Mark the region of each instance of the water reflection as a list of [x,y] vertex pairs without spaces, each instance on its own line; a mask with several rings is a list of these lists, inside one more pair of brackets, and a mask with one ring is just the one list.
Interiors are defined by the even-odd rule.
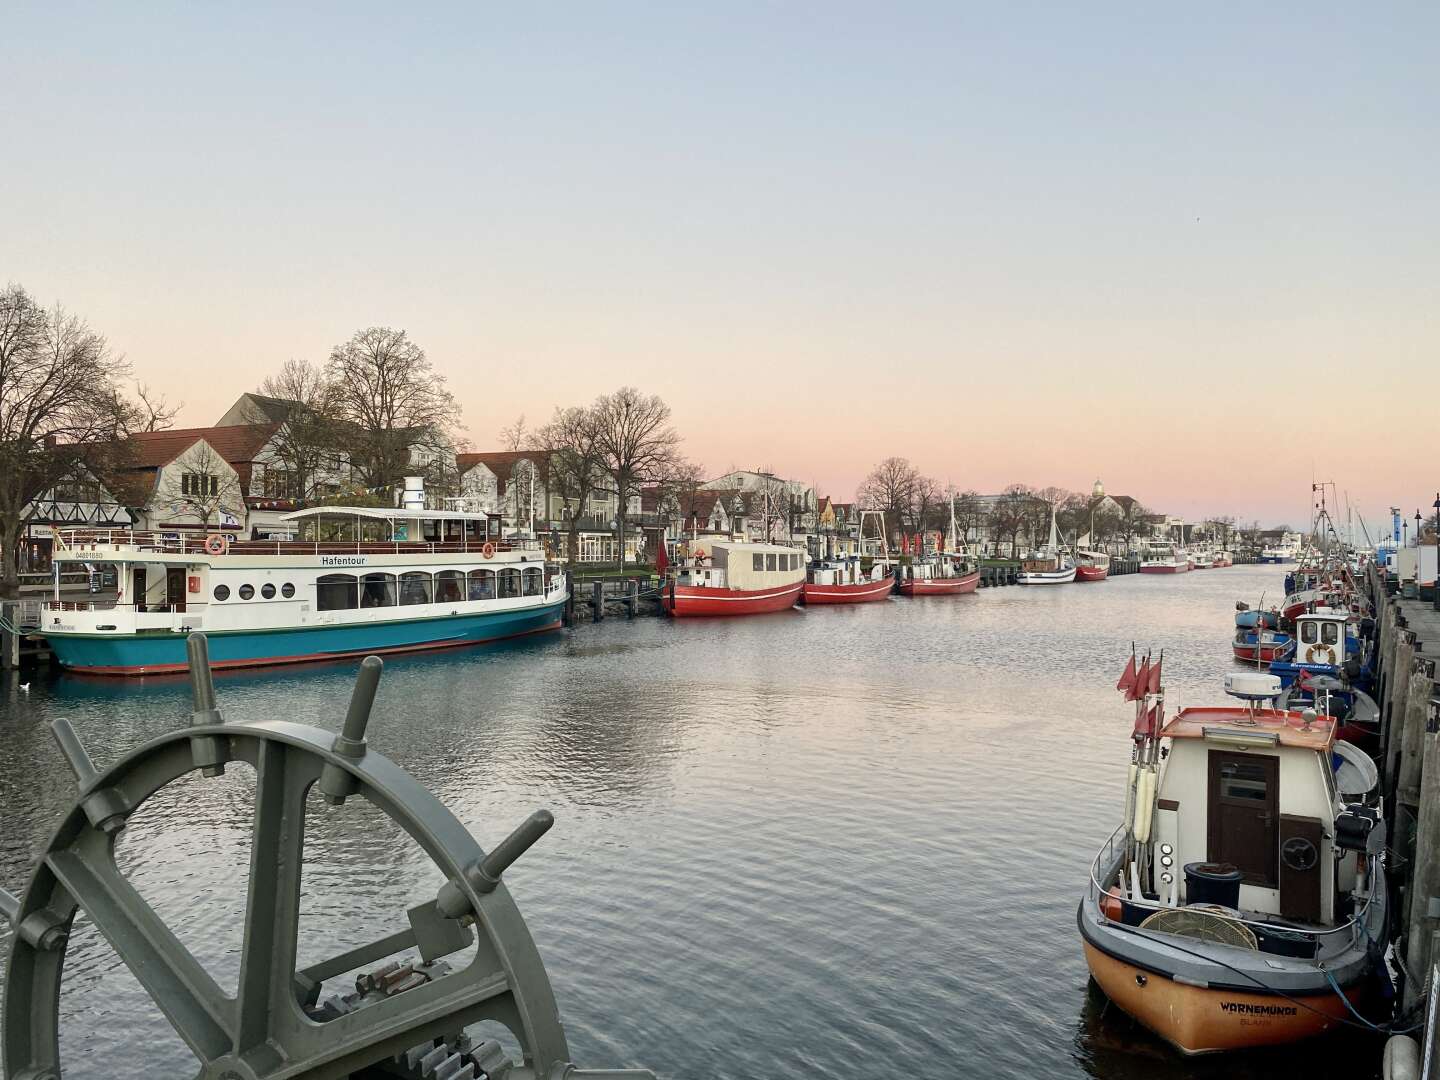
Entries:
[[[725,622],[615,619],[511,646],[398,660],[387,665],[369,740],[432,789],[488,845],[541,805],[556,812],[557,827],[506,875],[549,966],[576,1059],[595,1065],[646,1064],[667,1077],[806,1078],[822,1075],[1161,1078],[1273,1075],[1281,1061],[1326,1075],[1340,1062],[1370,1076],[1379,1053],[1371,1041],[1345,1036],[1280,1055],[1188,1062],[1158,1043],[1089,989],[1073,916],[1089,861],[1120,813],[1129,717],[1111,688],[1133,640],[1164,648],[1171,703],[1213,701],[1229,662],[1232,603],[1278,585],[1276,568],[1235,568],[1164,579],[1133,577],[1051,590],[1010,589]],[[69,715],[100,761],[189,719],[184,681],[130,683],[64,678],[1,694],[0,879],[19,883],[72,794],[44,724]],[[319,948],[375,935],[375,921],[434,890],[433,870],[385,823],[316,812],[308,838],[307,911]],[[198,796],[134,848],[153,843],[154,882],[195,934],[239,912],[210,885],[231,857],[239,807],[197,783]],[[336,729],[350,692],[353,664],[220,675],[220,703],[228,719],[284,718]],[[65,993],[71,1025],[138,1004],[133,979],[98,960]],[[149,1036],[166,1027],[153,1019],[106,1043],[105,1076],[145,1077]]]

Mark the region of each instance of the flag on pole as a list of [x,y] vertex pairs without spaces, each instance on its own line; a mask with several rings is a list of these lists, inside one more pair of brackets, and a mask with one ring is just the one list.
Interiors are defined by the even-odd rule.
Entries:
[[1139,701],[1149,692],[1150,670],[1150,664],[1148,655],[1143,660],[1137,673],[1131,685],[1127,690],[1125,696],[1125,701]]
[[1157,732],[1160,706],[1158,701],[1147,709],[1137,710],[1137,717],[1132,736],[1136,738],[1154,737]]
[[667,548],[665,540],[665,534],[663,530],[659,534],[659,539],[655,562],[656,573],[663,578],[668,570],[669,562]]
[[1161,671],[1163,663],[1163,649],[1161,655],[1151,670],[1148,685],[1145,692],[1151,694],[1158,694],[1161,689]]
[[1126,700],[1131,700],[1129,692],[1134,683],[1137,674],[1135,653],[1132,645],[1132,654],[1123,673],[1116,685],[1116,690],[1126,693]]

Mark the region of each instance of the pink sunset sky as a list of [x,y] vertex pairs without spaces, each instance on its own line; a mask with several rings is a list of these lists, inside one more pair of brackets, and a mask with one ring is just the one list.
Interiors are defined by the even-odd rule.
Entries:
[[666,398],[690,455],[713,471],[766,466],[846,499],[877,460],[899,453],[941,482],[988,493],[1013,482],[1087,489],[1096,480],[1167,512],[1304,524],[1312,478],[1335,481],[1373,528],[1389,505],[1429,508],[1439,484],[1440,141],[1435,122],[1440,7],[1397,5],[1383,20],[1367,10],[1277,5],[1219,11],[935,4],[790,6],[737,4],[690,10],[622,4],[535,9],[347,7],[325,14],[276,7],[75,10],[36,4],[8,18],[0,55],[20,98],[0,119],[13,164],[0,171],[0,276],[84,315],[131,362],[136,376],[184,404],[180,423],[205,426],[290,356],[322,361],[332,346],[368,324],[407,328],[461,400],[467,437],[484,449],[522,412],[531,422],[627,383]]

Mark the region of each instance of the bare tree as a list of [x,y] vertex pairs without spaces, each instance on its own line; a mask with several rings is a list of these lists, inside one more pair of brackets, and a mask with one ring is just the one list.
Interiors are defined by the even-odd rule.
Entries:
[[879,510],[885,514],[888,534],[893,538],[894,532],[905,527],[911,509],[918,473],[907,459],[900,457],[889,457],[875,467],[862,483],[857,493],[857,500],[864,509]]
[[151,432],[168,429],[173,426],[175,417],[184,402],[171,408],[163,394],[153,391],[146,383],[137,383],[135,390],[134,422],[133,429],[138,431]]
[[574,406],[565,409],[557,408],[550,422],[536,434],[548,462],[550,490],[561,498],[568,521],[568,547],[571,559],[578,557],[580,528],[587,504],[605,482],[605,460],[599,444],[599,432],[594,411],[586,407]]
[[932,523],[932,517],[937,508],[946,502],[937,482],[928,476],[916,474],[912,488],[911,499],[911,514],[913,531],[924,533]]
[[1018,537],[1025,528],[1033,509],[1035,499],[1030,489],[1021,483],[1008,486],[996,501],[990,513],[991,526],[997,538],[1008,538],[1010,557],[1015,558],[1018,552]]
[[104,480],[120,437],[135,425],[140,413],[122,398],[117,384],[129,373],[124,360],[111,354],[104,337],[58,305],[48,311],[42,308],[17,284],[0,291],[0,597],[18,595],[18,547],[24,526],[33,509],[33,500],[63,478],[83,469]]
[[404,331],[376,326],[357,332],[350,340],[333,348],[324,373],[333,389],[334,411],[353,466],[367,487],[392,489],[412,468],[416,450],[428,456],[452,451],[450,434],[458,421],[459,406],[421,347],[409,340]]
[[614,393],[598,398],[593,408],[597,434],[597,447],[617,498],[616,515],[621,566],[625,563],[625,534],[629,497],[638,493],[640,485],[659,481],[671,473],[679,457],[679,436],[670,425],[671,408],[657,396],[643,394],[633,387],[623,387]]
[[201,441],[194,449],[183,454],[181,460],[165,468],[152,496],[153,505],[170,508],[173,512],[190,514],[206,526],[224,524],[220,514],[227,513],[239,520],[243,513],[244,499],[234,470],[208,442]]
[[[336,388],[321,366],[293,357],[284,363],[279,371],[263,380],[259,389],[266,396],[284,402],[286,409],[284,418],[270,443],[286,475],[278,489],[272,484],[267,494],[301,500],[313,500],[318,485],[328,472],[334,482],[340,483],[339,450],[342,443]],[[270,423],[273,419],[257,409],[246,419],[252,423]]]
[[[512,465],[510,475],[506,480],[506,489],[513,520],[517,527],[522,520],[533,521],[540,501],[537,489],[539,474],[536,462],[527,456],[519,459]],[[522,413],[513,423],[501,429],[498,436],[502,446],[512,453],[536,453],[535,447],[526,444],[533,441],[539,433],[532,433],[527,426],[525,417]]]
[[957,527],[961,535],[954,539],[963,546],[967,545],[972,534],[978,535],[986,522],[987,512],[979,494],[971,489],[955,495],[954,506]]
[[1124,541],[1127,552],[1133,549],[1134,540],[1147,527],[1150,511],[1137,500],[1131,499],[1123,504],[1118,525],[1118,533]]

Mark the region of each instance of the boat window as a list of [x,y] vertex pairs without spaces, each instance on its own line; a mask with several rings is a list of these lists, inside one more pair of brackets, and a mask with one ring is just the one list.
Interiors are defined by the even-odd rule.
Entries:
[[465,596],[465,574],[461,571],[448,570],[435,573],[435,602],[440,603],[460,602]]
[[495,572],[490,570],[476,570],[470,572],[468,576],[469,600],[482,600],[495,598]]
[[355,576],[346,574],[321,575],[316,582],[316,607],[318,611],[352,609],[358,607],[358,584]]
[[254,592],[253,586],[247,583],[240,586],[238,594],[241,599],[245,600],[249,600],[253,598]]
[[1226,762],[1220,768],[1220,796],[1224,798],[1264,802],[1267,795],[1266,770],[1261,764],[1248,762]]
[[766,564],[765,570],[769,571],[774,571],[776,568],[776,554],[770,553],[765,556]]
[[400,576],[400,601],[401,605],[427,604],[432,602],[433,592],[433,585],[431,575],[425,572],[406,572]]
[[263,599],[272,599],[275,595],[276,591],[274,585],[269,583],[267,583],[262,586],[261,592]]
[[214,599],[222,602],[228,599],[230,594],[230,590],[228,586],[222,584],[215,586],[213,591]]
[[1339,640],[1338,623],[1329,622],[1321,625],[1321,640],[1323,644],[1331,646],[1337,645]]
[[757,553],[753,555],[753,571],[764,571],[764,555]]
[[1317,625],[1312,621],[1308,621],[1301,624],[1300,633],[1302,643],[1307,644],[1314,644],[1317,640]]
[[361,578],[359,606],[365,608],[394,606],[398,603],[396,575],[380,572],[366,574]]
[[529,567],[523,571],[524,595],[539,595],[542,591],[542,570],[538,567]]
[[501,598],[515,597],[520,595],[521,579],[520,571],[516,568],[508,567],[500,571],[498,576],[499,594]]
[[295,593],[295,586],[291,583],[287,582],[282,585],[281,590],[282,597],[288,599],[293,597]]

